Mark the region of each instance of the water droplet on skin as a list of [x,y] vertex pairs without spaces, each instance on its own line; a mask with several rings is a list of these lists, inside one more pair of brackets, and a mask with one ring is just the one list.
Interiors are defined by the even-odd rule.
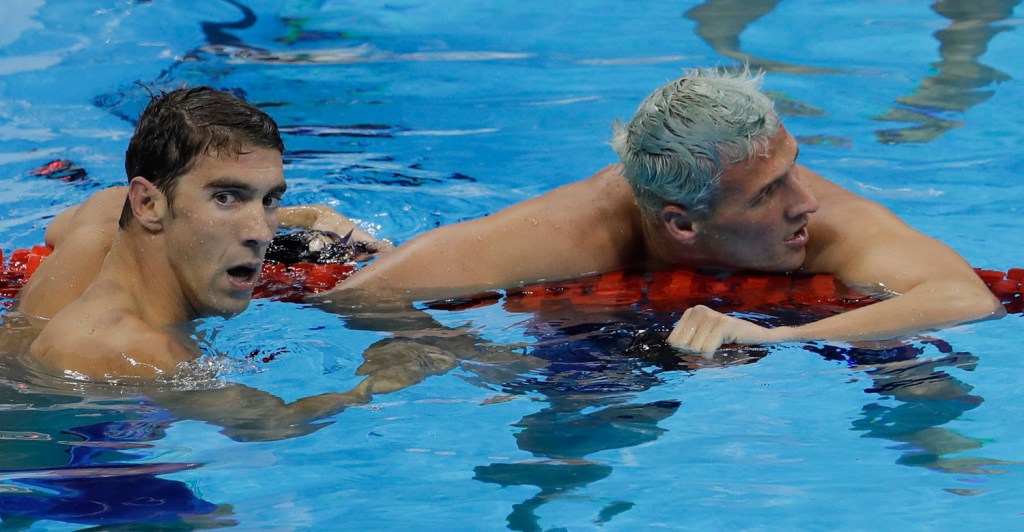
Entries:
[[531,218],[531,224],[534,226],[538,226],[539,224],[538,220],[533,218]]

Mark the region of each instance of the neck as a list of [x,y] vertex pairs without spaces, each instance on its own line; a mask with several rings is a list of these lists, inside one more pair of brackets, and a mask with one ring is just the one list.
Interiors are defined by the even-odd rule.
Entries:
[[644,217],[642,223],[645,252],[645,270],[665,270],[678,268],[726,270],[730,269],[714,261],[696,245],[682,242],[672,236],[660,221],[649,217]]
[[137,225],[118,231],[96,282],[120,293],[129,307],[140,319],[154,326],[170,325],[189,321],[197,317],[188,304],[180,284],[167,258],[166,246],[162,235],[149,233]]

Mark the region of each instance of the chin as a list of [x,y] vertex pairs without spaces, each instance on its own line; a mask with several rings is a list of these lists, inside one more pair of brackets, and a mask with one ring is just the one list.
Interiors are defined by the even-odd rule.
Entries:
[[800,253],[798,257],[794,257],[787,261],[784,261],[784,265],[776,271],[787,273],[794,272],[802,268],[804,264],[805,260],[805,253]]
[[219,301],[207,307],[204,317],[215,317],[230,318],[238,315],[245,311],[249,305],[251,298],[246,298],[242,300],[233,299],[228,301]]
[[803,267],[805,256],[804,252],[794,256],[779,257],[775,260],[757,265],[747,269],[770,273],[789,273],[797,271]]

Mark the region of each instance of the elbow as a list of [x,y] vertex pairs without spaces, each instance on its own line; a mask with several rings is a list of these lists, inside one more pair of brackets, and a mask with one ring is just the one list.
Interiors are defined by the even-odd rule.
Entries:
[[980,319],[995,318],[1003,318],[1007,313],[1006,308],[998,298],[991,294],[988,295],[989,303],[986,308],[986,314]]
[[999,299],[986,287],[979,289],[973,288],[966,291],[958,291],[950,301],[955,301],[956,313],[961,317],[957,321],[962,322],[977,321],[1004,317],[1006,313],[1005,308]]

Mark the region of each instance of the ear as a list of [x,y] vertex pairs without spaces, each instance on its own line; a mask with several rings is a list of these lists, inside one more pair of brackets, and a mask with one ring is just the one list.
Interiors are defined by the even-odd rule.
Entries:
[[130,181],[128,189],[128,198],[136,221],[149,232],[158,232],[162,230],[165,217],[168,211],[167,197],[154,184],[144,177],[136,176]]
[[683,206],[675,204],[670,204],[663,207],[659,215],[659,219],[667,234],[677,241],[684,244],[691,244],[695,241],[699,228],[699,221],[694,219],[691,212]]

